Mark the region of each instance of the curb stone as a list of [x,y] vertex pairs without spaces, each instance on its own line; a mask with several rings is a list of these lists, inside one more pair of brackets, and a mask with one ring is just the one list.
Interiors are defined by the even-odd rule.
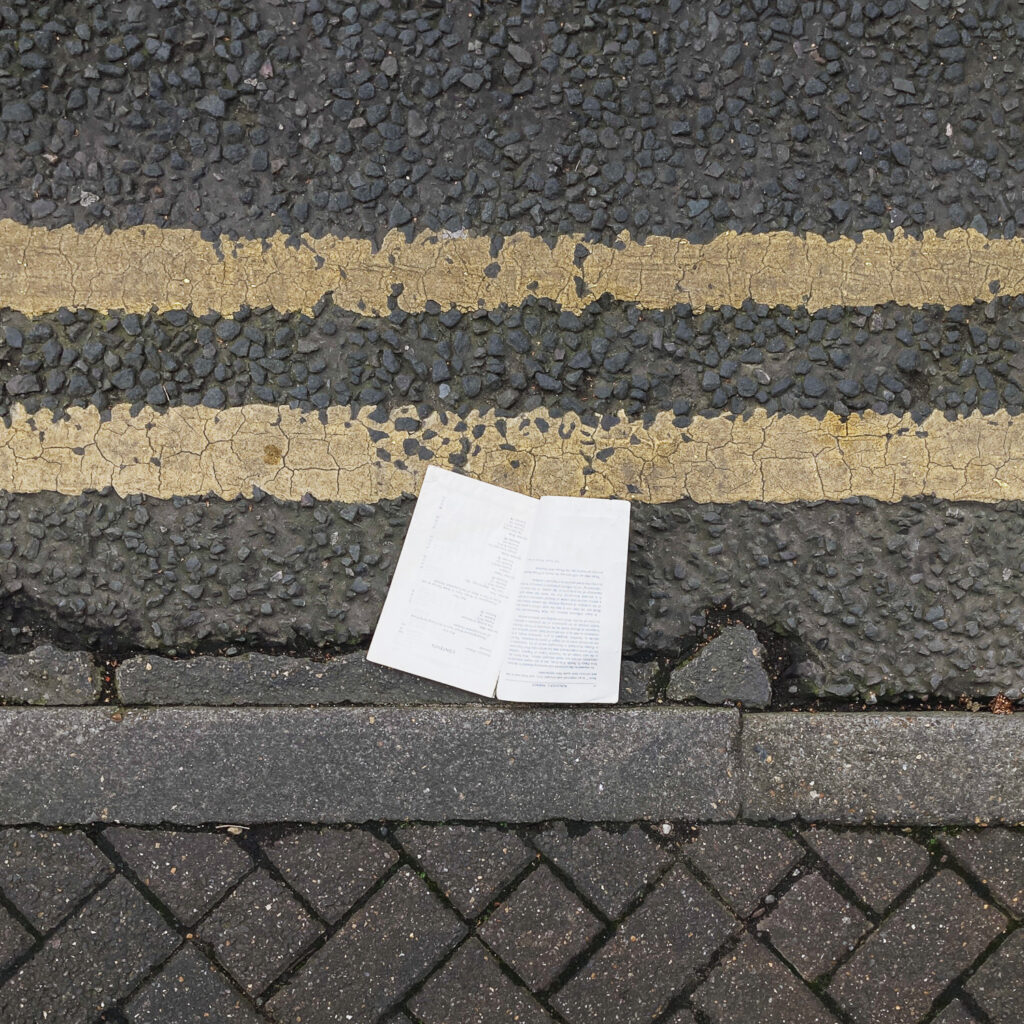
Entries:
[[[481,704],[482,697],[367,661],[364,651],[356,651],[323,661],[279,655],[252,653],[229,656],[201,655],[184,660],[151,655],[127,657],[117,668],[116,687],[121,702],[133,706],[195,705],[204,706],[346,704],[384,705]],[[637,704],[648,702],[657,668],[655,663],[622,661],[620,703]]]
[[461,707],[208,708],[172,707],[115,711],[109,708],[0,708],[0,822],[61,824],[113,820],[132,824],[295,821],[338,823],[377,820],[470,820],[527,823],[561,818],[577,820],[804,821],[831,824],[950,825],[1024,822],[1024,718],[960,713],[742,713],[736,710],[668,706],[559,709],[488,706]]
[[850,824],[968,824],[992,822],[1016,823],[1024,820],[1024,715],[985,715],[950,712],[878,713],[752,714],[743,716],[741,786],[743,818],[775,821],[799,818],[805,821]]
[[183,660],[150,655],[129,657],[117,667],[116,688],[121,701],[130,706],[191,705],[214,706],[252,705],[367,704],[467,704],[481,701],[475,695],[367,661],[364,652],[358,651],[325,661],[257,653],[223,656],[202,655]]
[[380,819],[487,819],[516,823],[571,817],[599,821],[650,819],[731,820],[738,812],[735,773],[740,713],[732,709],[620,708],[607,710],[513,709],[491,706],[455,708],[166,708],[113,712],[109,709],[0,709],[0,821],[172,823],[299,821],[356,822]]
[[49,644],[42,644],[22,654],[0,654],[0,702],[37,705],[84,705],[96,702],[100,695],[95,666],[90,656],[84,652],[63,650]]

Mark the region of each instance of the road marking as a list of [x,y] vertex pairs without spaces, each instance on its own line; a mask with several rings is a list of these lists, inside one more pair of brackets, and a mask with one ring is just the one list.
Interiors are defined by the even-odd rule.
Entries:
[[229,315],[244,305],[308,312],[329,292],[340,307],[376,316],[389,313],[389,299],[408,312],[421,312],[430,303],[468,311],[520,304],[530,297],[548,299],[576,312],[604,294],[652,309],[690,303],[695,310],[741,304],[748,299],[772,306],[867,306],[893,302],[909,306],[967,304],[999,294],[1024,294],[1024,238],[990,239],[972,229],[955,229],[941,235],[929,230],[918,240],[897,229],[892,238],[870,230],[858,241],[846,238],[831,242],[817,235],[724,233],[704,245],[656,235],[639,244],[625,236],[611,246],[585,243],[582,235],[560,236],[553,245],[523,232],[510,236],[492,253],[492,240],[463,233],[424,233],[409,242],[398,231],[389,233],[377,252],[367,239],[302,236],[289,243],[283,234],[264,240],[207,242],[194,230],[142,226],[106,232],[97,227],[79,233],[69,226],[51,230],[0,220],[0,304],[36,316],[62,307],[134,312],[190,308],[198,314],[215,310]]
[[74,495],[111,486],[120,495],[250,497],[254,486],[277,498],[370,502],[416,492],[428,461],[460,466],[470,475],[533,495],[554,494],[627,497],[654,504],[689,498],[702,502],[838,500],[861,495],[888,502],[919,495],[986,502],[1024,498],[1024,419],[1001,412],[951,420],[936,412],[919,425],[907,417],[869,413],[847,417],[767,416],[697,418],[685,428],[674,425],[672,413],[661,412],[648,422],[618,417],[551,416],[543,409],[507,419],[482,411],[463,418],[436,412],[421,421],[412,407],[382,417],[372,408],[333,407],[320,414],[260,404],[218,411],[202,407],[144,408],[133,416],[128,405],[117,405],[105,415],[92,408],[71,408],[64,417],[14,407],[9,427],[0,422],[0,489],[12,492],[54,491]]

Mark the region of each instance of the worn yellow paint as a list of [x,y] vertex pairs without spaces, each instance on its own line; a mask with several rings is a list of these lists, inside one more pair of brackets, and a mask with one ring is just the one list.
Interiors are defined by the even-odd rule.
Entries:
[[112,486],[119,493],[167,498],[181,495],[252,496],[254,486],[278,498],[370,502],[416,492],[431,455],[443,467],[452,453],[465,455],[464,470],[473,476],[527,493],[628,497],[655,504],[690,498],[700,502],[838,500],[859,494],[889,502],[916,495],[987,502],[1024,498],[1024,418],[1001,413],[949,420],[937,412],[920,425],[904,417],[868,413],[848,417],[766,416],[698,418],[685,428],[675,426],[670,412],[662,412],[647,424],[621,416],[587,424],[573,413],[551,418],[543,409],[504,420],[486,411],[463,418],[435,412],[409,431],[395,427],[396,419],[417,416],[413,408],[396,410],[385,422],[375,422],[372,409],[329,408],[322,415],[258,404],[218,411],[203,407],[145,408],[133,416],[128,405],[118,405],[106,419],[94,408],[73,408],[62,418],[14,407],[10,426],[0,425],[0,491],[78,493]]
[[[966,304],[1000,294],[1024,294],[1024,239],[989,239],[972,229],[925,233],[921,239],[866,231],[860,241],[776,232],[749,234],[724,233],[704,245],[658,235],[639,243],[624,235],[612,245],[585,244],[582,235],[561,235],[553,245],[526,233],[511,235],[493,258],[490,239],[459,232],[424,233],[409,242],[398,232],[390,232],[376,251],[369,240],[332,236],[233,241],[225,237],[215,246],[193,230],[141,226],[113,231],[40,228],[0,219],[0,304],[34,316],[63,307],[142,312],[175,308],[231,313],[243,306],[309,311],[328,292],[340,307],[373,315],[387,314],[389,296],[404,310],[418,313],[430,302],[467,311],[521,303],[529,297],[548,299],[576,312],[604,294],[652,309],[688,302],[696,309],[740,304],[747,299],[770,305],[805,306],[812,310],[835,305],[874,305],[892,301],[909,306]],[[577,245],[584,245],[587,255],[577,264]]]

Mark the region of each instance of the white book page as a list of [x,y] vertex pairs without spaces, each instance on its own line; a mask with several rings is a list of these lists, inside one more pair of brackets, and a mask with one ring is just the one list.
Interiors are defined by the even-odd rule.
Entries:
[[431,466],[426,473],[388,594],[367,655],[368,660],[492,698],[511,626],[511,618],[538,500]]
[[630,506],[628,501],[579,498],[542,497],[534,523],[513,620],[508,649],[499,679],[497,697],[507,700],[537,702],[617,702],[619,686]]

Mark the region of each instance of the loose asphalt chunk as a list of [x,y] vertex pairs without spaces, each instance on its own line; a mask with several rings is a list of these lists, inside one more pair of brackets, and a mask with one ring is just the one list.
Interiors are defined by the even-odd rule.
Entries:
[[126,1005],[123,1012],[130,1024],[175,1024],[195,1021],[204,1024],[262,1024],[263,1020],[246,1000],[194,945],[186,943]]
[[741,625],[733,625],[725,628],[690,658],[672,671],[666,695],[672,700],[685,700],[696,699],[708,704],[739,703],[748,708],[766,708],[771,702],[771,685],[763,663],[765,651],[753,630]]
[[0,792],[0,821],[89,821],[111,819],[134,824],[286,821],[339,822],[413,818],[431,820],[460,818],[525,822],[561,818],[591,820],[682,819],[731,819],[736,813],[734,754],[739,712],[727,709],[630,708],[533,710],[491,706],[486,708],[158,709],[112,713],[105,709],[0,709],[0,773],[8,782]]
[[994,907],[981,901],[958,875],[945,870],[927,882],[874,932],[833,978],[828,991],[859,1024],[910,1024],[919,1020],[957,975],[966,969],[1005,928],[1008,920]]
[[45,1019],[68,1024],[92,1024],[103,1009],[128,994],[150,969],[172,953],[181,940],[127,880],[119,876],[101,890],[51,936],[41,952],[29,961],[0,990],[0,1019],[6,1024],[37,1024]]
[[1024,820],[1024,764],[1019,753],[1024,745],[1024,717],[921,712],[917,713],[746,715],[742,740],[742,769],[743,817],[755,820],[783,820],[798,817],[811,822],[917,824],[939,823],[950,824]]
[[93,703],[99,698],[99,684],[98,671],[91,657],[82,651],[65,651],[47,643],[20,654],[7,654],[0,652],[0,703],[20,703],[38,705],[81,705]]
[[402,869],[361,907],[266,1005],[271,1017],[280,1024],[333,1024],[340,1020],[375,1020],[407,990],[427,975],[467,932],[464,925],[410,870]]

